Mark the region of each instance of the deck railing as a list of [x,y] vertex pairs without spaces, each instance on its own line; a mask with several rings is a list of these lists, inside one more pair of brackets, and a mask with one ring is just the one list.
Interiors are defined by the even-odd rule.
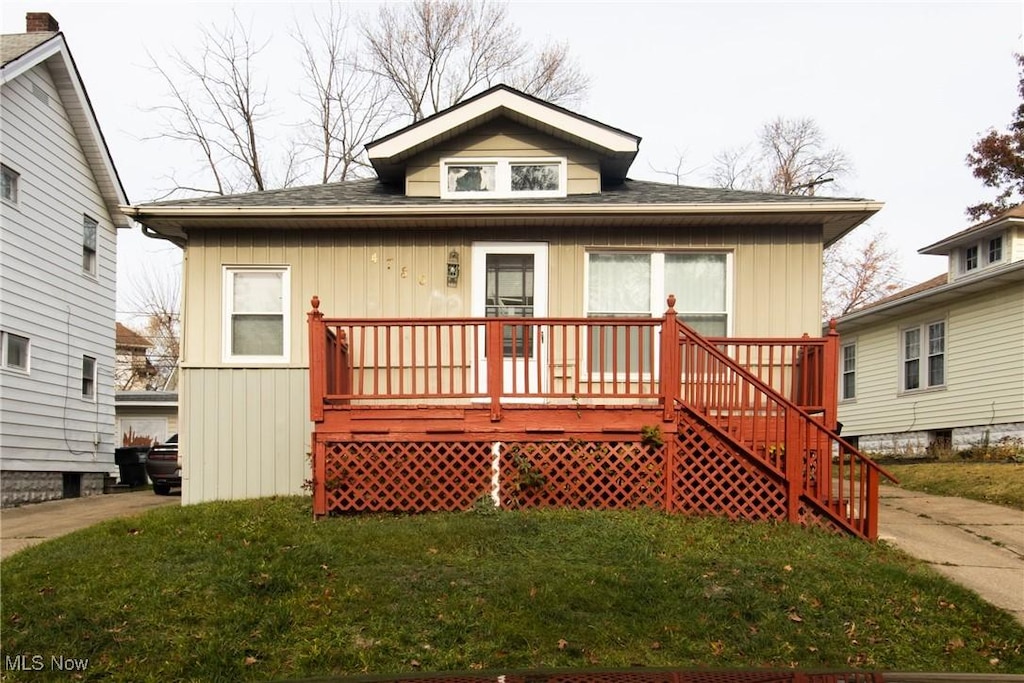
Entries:
[[[360,404],[388,404],[471,401],[489,401],[497,411],[503,401],[541,401],[585,404],[614,402],[655,403],[670,409],[681,388],[661,378],[677,377],[684,386],[695,381],[707,392],[729,377],[677,374],[667,370],[663,342],[668,318],[542,318],[344,319],[323,317],[316,297],[310,314],[311,412],[314,420],[322,419],[324,409]],[[766,385],[832,426],[835,419],[838,335],[833,332],[822,338],[769,339],[709,338],[711,345]]]
[[[764,464],[784,477],[788,485],[787,512],[791,522],[799,521],[801,496],[807,496],[868,538],[877,537],[878,487],[881,476],[892,477],[841,437],[828,423],[812,417],[808,409],[783,395],[722,350],[720,346],[702,337],[679,320],[676,324],[679,353],[671,360],[680,366],[667,369],[684,377],[678,399],[732,439],[740,443]],[[671,323],[675,315],[672,297],[666,319]],[[834,351],[826,346],[821,352],[824,357],[835,358]],[[820,364],[815,364],[815,374],[826,369]],[[799,379],[794,385],[799,389],[806,383]],[[686,381],[687,377],[703,381]]]

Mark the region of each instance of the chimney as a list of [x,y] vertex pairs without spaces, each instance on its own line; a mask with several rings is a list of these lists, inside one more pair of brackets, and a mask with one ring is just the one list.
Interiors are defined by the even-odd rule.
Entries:
[[39,13],[30,12],[26,14],[26,33],[45,32],[59,32],[59,23],[48,13],[43,12]]

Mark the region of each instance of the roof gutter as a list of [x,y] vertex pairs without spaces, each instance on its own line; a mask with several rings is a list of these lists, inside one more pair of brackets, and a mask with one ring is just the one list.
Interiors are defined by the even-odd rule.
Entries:
[[877,314],[910,304],[951,291],[987,280],[996,276],[1010,274],[1020,271],[1024,271],[1024,261],[1018,261],[992,273],[990,277],[980,278],[971,278],[964,280],[958,280],[922,291],[908,296],[899,298],[888,303],[871,306],[860,311],[851,313],[837,319],[837,326],[847,325],[861,320],[870,318]]
[[566,204],[546,205],[472,204],[460,205],[446,204],[442,206],[406,205],[372,206],[358,205],[336,206],[226,207],[172,205],[166,206],[121,206],[121,212],[141,222],[146,218],[197,218],[301,216],[317,217],[350,216],[375,217],[450,215],[462,216],[483,214],[574,215],[596,214],[609,215],[663,215],[682,214],[687,215],[821,213],[875,213],[883,208],[884,203],[866,200],[861,202],[777,202],[698,204]]

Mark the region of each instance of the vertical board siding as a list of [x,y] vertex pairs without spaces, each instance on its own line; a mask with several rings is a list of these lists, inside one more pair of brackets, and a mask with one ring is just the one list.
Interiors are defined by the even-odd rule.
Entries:
[[[816,337],[820,327],[820,299],[806,295],[817,290],[821,251],[814,230],[793,229],[773,238],[772,231],[746,228],[706,230],[665,229],[645,232],[640,244],[631,237],[638,231],[622,228],[517,229],[513,240],[505,229],[489,228],[455,232],[341,231],[315,230],[281,231],[198,232],[191,236],[185,276],[190,288],[185,308],[184,366],[222,366],[224,266],[252,265],[290,265],[290,366],[308,367],[305,316],[312,294],[320,296],[326,316],[355,318],[468,316],[470,312],[470,274],[472,270],[471,245],[475,241],[541,241],[549,244],[549,315],[554,316],[580,316],[583,312],[585,259],[589,248],[664,250],[703,249],[730,251],[733,255],[734,336],[790,337],[808,333]],[[447,286],[446,261],[451,250],[459,252],[461,271],[457,287]]]
[[[1024,284],[1017,283],[989,293],[964,298],[952,305],[933,308],[928,313],[916,314],[897,323],[880,324],[844,337],[844,342],[855,341],[857,346],[857,395],[855,400],[841,402],[838,417],[844,424],[844,434],[854,435],[942,429],[979,425],[1024,421],[1024,300]],[[946,320],[946,384],[944,389],[899,393],[901,330],[904,326]]]
[[[540,241],[549,243],[549,314],[558,318],[583,315],[584,267],[588,248],[659,249],[721,249],[733,253],[734,334],[745,336],[795,336],[820,329],[818,300],[805,294],[817,290],[821,255],[819,230],[806,228],[779,229],[741,228],[631,230],[627,223],[619,228],[477,228],[473,230],[404,232],[384,230],[198,231],[192,234],[185,264],[188,295],[185,299],[181,406],[183,411],[181,434],[186,481],[184,502],[298,492],[308,473],[306,457],[310,429],[306,389],[308,358],[305,317],[311,295],[320,295],[327,316],[360,318],[469,316],[470,312],[472,259],[471,244],[479,241]],[[290,265],[290,358],[287,364],[261,368],[231,366],[222,362],[223,267],[233,265]],[[447,287],[445,266],[451,250],[459,252],[461,272],[457,287]]]
[[[91,169],[72,128],[48,68],[42,63],[2,86],[0,93],[0,151],[4,164],[19,173],[17,204],[3,203],[0,257],[0,307],[3,311],[2,329],[30,338],[30,373],[0,370],[0,449],[3,469],[81,472],[107,471],[114,466],[114,328],[116,232]],[[82,236],[83,214],[98,221],[96,276],[82,272]],[[83,354],[97,358],[98,373],[95,402],[81,399],[81,364]]]
[[182,418],[180,440],[183,465],[183,503],[188,504],[217,499],[235,499],[273,495],[301,494],[303,481],[310,476],[306,454],[309,450],[308,393],[306,371],[299,369],[192,369],[183,372],[181,392]]

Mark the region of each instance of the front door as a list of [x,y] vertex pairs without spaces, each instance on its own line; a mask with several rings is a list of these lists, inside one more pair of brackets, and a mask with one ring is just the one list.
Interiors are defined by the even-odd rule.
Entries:
[[[546,243],[515,243],[475,242],[472,248],[472,316],[477,317],[543,317],[547,315],[547,303],[548,247]],[[505,325],[503,329],[503,385],[506,393],[522,394],[528,386],[531,393],[546,390],[546,376],[542,376],[538,387],[538,364],[544,339],[539,329],[530,325]],[[478,362],[485,380],[488,360],[481,340]]]

